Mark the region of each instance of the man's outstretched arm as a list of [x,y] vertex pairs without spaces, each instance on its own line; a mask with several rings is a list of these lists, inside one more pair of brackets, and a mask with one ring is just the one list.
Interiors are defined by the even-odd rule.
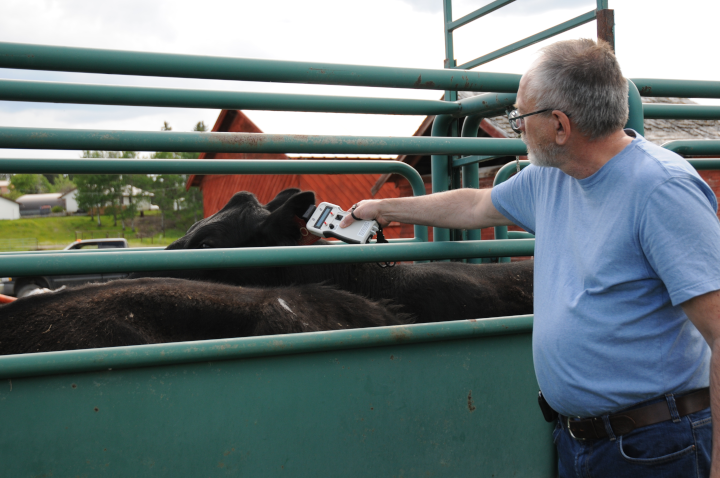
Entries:
[[[494,226],[513,224],[494,207],[491,198],[491,189],[460,189],[451,191],[422,196],[376,200],[365,200],[360,202],[354,212],[355,216],[361,219],[376,219],[382,227],[393,221],[409,224],[416,224],[437,227],[460,229],[476,229]],[[348,215],[341,222],[340,227],[346,227],[353,222],[353,218]]]

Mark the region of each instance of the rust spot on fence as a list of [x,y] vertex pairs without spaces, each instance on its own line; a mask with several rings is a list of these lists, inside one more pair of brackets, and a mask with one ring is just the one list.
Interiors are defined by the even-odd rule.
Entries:
[[72,384],[71,386],[74,390],[75,388],[76,390],[77,386],[76,384]]
[[470,412],[472,412],[477,408],[473,405],[472,392],[472,391],[470,391],[468,395],[468,408]]
[[411,333],[406,330],[401,330],[403,329],[399,330],[393,330],[392,329],[391,334],[395,341],[400,342],[402,342],[406,340],[412,336],[412,333]]
[[651,93],[652,91],[652,87],[650,86],[642,86],[644,87],[640,88],[639,93],[642,95],[646,95]]
[[96,406],[94,409],[95,412],[98,412],[99,410],[98,406],[97,408]]
[[434,88],[436,84],[432,81],[428,81],[424,83],[422,81],[422,77],[420,74],[417,79],[413,84],[414,87],[425,88]]

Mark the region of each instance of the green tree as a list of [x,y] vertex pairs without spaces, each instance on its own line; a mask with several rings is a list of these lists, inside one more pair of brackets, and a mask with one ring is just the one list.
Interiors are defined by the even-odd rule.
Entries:
[[46,177],[40,174],[14,174],[10,180],[10,187],[20,195],[29,194],[38,194],[51,192],[53,188],[51,184]]
[[71,191],[77,187],[75,183],[70,179],[68,175],[58,175],[55,179],[53,185],[53,192],[65,194]]
[[[202,192],[197,188],[186,189],[186,185],[189,175],[177,175],[163,174],[154,177],[153,192],[153,203],[159,207],[161,214],[161,227],[164,235],[166,227],[166,218],[171,217],[180,223],[176,226],[183,228],[189,227],[193,223],[202,218],[203,208]],[[197,159],[200,153],[194,152],[157,152],[150,156],[154,159]],[[204,121],[199,121],[192,130],[199,132],[207,131]],[[172,127],[168,122],[164,122],[161,131],[172,131]]]
[[[96,174],[94,175],[77,175],[73,178],[77,185],[78,194],[76,199],[80,208],[90,211],[91,221],[97,212],[97,222],[99,228],[102,224],[100,216],[101,208],[106,207],[105,213],[113,214],[116,226],[118,216],[122,209],[122,197],[125,180],[121,174]],[[81,157],[97,159],[108,158],[135,158],[137,154],[131,151],[96,151],[86,150]]]

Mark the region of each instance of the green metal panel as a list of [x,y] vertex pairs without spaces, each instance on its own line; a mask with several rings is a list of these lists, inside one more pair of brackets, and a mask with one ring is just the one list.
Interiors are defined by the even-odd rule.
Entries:
[[0,148],[29,149],[140,151],[227,152],[284,153],[337,154],[443,154],[461,155],[484,154],[508,155],[525,154],[525,144],[519,139],[472,138],[392,137],[270,134],[244,133],[225,133],[86,130],[0,127]]
[[105,252],[101,254],[69,254],[63,251],[39,255],[30,252],[23,254],[3,255],[0,270],[3,277],[58,274],[79,274],[83,273],[199,269],[217,269],[237,267],[264,267],[326,263],[378,262],[506,256],[524,256],[533,254],[534,240],[514,240],[510,241],[419,242],[407,244],[398,243],[333,246],[291,247],[273,247],[222,249]]
[[636,78],[632,78],[633,83],[636,85],[641,95],[648,97],[673,97],[696,98],[720,98],[720,81],[682,80],[658,79]]
[[[0,416],[4,430],[0,437],[0,458],[5,476],[276,476],[437,476],[554,477],[556,473],[550,425],[544,422],[536,404],[537,385],[532,365],[530,318],[520,317],[397,327],[107,349],[0,358],[0,376],[13,378],[0,380]],[[122,368],[124,355],[155,355],[130,368]],[[18,361],[41,364],[18,375]],[[56,361],[74,363],[70,370],[54,367]]]
[[294,83],[405,88],[439,90],[517,92],[520,75],[482,72],[459,72],[448,70],[387,67],[235,58],[125,51],[0,42],[0,68],[149,76]]
[[643,104],[644,115],[645,119],[678,119],[701,120],[720,120],[720,106],[704,105],[665,104],[656,104]]

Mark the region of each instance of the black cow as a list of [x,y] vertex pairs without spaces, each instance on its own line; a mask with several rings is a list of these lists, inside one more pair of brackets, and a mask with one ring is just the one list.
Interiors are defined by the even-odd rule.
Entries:
[[374,302],[353,294],[326,286],[297,286],[278,288],[251,288],[177,279],[147,278],[132,280],[118,280],[105,284],[91,284],[65,290],[22,298],[6,305],[0,305],[0,355],[213,339],[408,324],[414,322],[408,315],[396,312],[397,307],[384,302]]
[[[298,284],[328,284],[375,300],[388,299],[401,306],[401,311],[412,315],[420,322],[430,322],[527,314],[532,313],[533,299],[533,260],[512,263],[479,265],[450,262],[440,262],[421,264],[399,264],[395,267],[382,269],[375,264],[324,264],[305,266],[173,271],[134,274],[130,277],[158,276],[173,277],[238,285],[270,286],[274,287]],[[265,206],[261,205],[253,194],[246,192],[237,192],[219,213],[195,223],[183,237],[171,244],[167,249],[234,248],[240,247],[296,246],[301,238],[300,230],[295,218],[302,215],[315,201],[314,193],[287,188]],[[324,240],[315,244],[328,244]]]

